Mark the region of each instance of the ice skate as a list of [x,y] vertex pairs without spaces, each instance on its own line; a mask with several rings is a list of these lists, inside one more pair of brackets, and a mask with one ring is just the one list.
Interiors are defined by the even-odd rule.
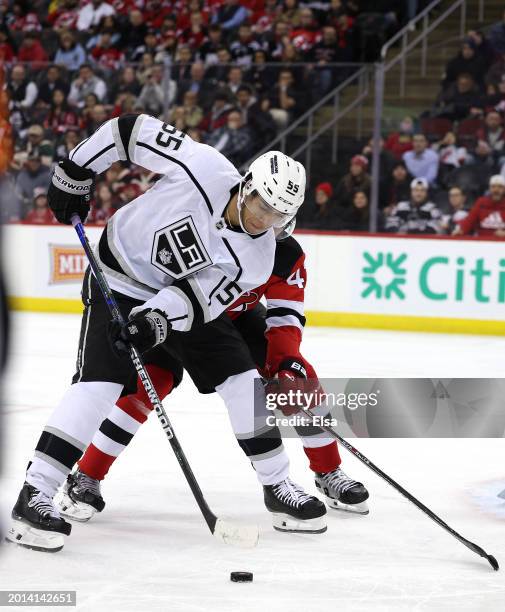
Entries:
[[30,549],[46,552],[56,552],[62,549],[64,545],[64,535],[71,535],[71,525],[63,519],[49,496],[25,482],[12,512],[12,524],[6,536],[8,542]]
[[284,480],[274,485],[264,486],[264,499],[267,509],[272,513],[273,525],[276,530],[289,532],[310,533],[321,533],[327,530],[325,517],[326,511],[325,505],[317,498],[308,494],[288,477]]
[[77,469],[74,473],[69,474],[61,492],[57,494],[55,500],[61,514],[65,517],[78,522],[87,522],[93,517],[95,513],[100,512],[104,509],[105,503],[102,497],[100,489],[100,481],[92,478]]
[[356,481],[348,476],[339,468],[327,473],[320,473],[316,474],[315,481],[316,486],[325,496],[327,505],[333,509],[359,514],[365,515],[369,513],[369,509],[366,501],[369,497],[369,493],[362,483]]

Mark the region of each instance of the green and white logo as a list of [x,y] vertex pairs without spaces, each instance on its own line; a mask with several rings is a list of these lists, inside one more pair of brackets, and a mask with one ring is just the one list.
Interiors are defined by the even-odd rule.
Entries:
[[404,286],[406,283],[406,277],[407,269],[401,265],[407,260],[407,255],[403,253],[395,257],[391,252],[385,253],[379,252],[374,256],[368,252],[364,252],[363,257],[367,263],[362,270],[363,275],[362,280],[365,287],[360,295],[364,298],[373,295],[379,299],[383,298],[388,300],[394,296],[400,299],[405,299]]
[[[398,253],[383,250],[372,252],[368,250],[361,250],[361,277],[360,298],[372,300],[389,300],[395,302],[413,299],[432,303],[505,304],[505,258],[501,257],[482,257],[476,249],[476,245],[470,245],[475,253],[464,253],[462,243],[455,243],[448,245],[442,243],[442,248],[434,250],[432,243],[429,248],[423,249],[417,245],[407,253],[407,247]],[[451,253],[442,253],[451,246]]]

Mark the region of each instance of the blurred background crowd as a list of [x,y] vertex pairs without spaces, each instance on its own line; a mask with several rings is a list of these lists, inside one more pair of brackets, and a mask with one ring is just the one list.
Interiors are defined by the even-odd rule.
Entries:
[[[19,2],[0,0],[0,77],[2,84],[0,107],[0,222],[53,223],[45,196],[53,164],[65,157],[74,146],[108,119],[124,113],[147,113],[162,118],[199,141],[215,147],[241,168],[292,121],[351,74],[361,62],[374,62],[382,44],[428,4],[422,0],[321,0],[307,3],[296,0],[92,0],[88,1],[66,0]],[[485,31],[468,31],[457,56],[440,68],[440,92],[432,106],[417,116],[405,116],[381,142],[379,230],[384,232],[505,235],[505,165],[505,18]],[[368,231],[372,143],[368,138],[356,145],[341,176],[329,174],[322,182],[310,181],[306,204],[299,218],[299,226],[323,230]],[[120,207],[145,191],[157,180],[157,176],[141,168],[118,162],[99,178],[89,222],[103,224]]]

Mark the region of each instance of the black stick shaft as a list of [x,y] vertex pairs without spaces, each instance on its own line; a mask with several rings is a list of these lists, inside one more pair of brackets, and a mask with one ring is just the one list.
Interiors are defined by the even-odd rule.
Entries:
[[[495,558],[484,551],[481,547],[465,538],[457,532],[425,505],[416,498],[386,473],[377,466],[345,439],[332,428],[318,422],[316,426],[321,428],[335,438],[352,454],[407,499],[450,534],[475,553],[482,557],[486,558],[495,570],[499,570],[499,565]],[[306,414],[313,418],[316,416],[309,410],[305,410]]]
[[[168,417],[147,371],[142,357],[133,344],[129,344],[129,350],[131,359],[168,440],[200,509],[211,532],[214,533],[217,517],[210,509],[182,448],[178,440]],[[80,219],[76,214],[72,218],[72,222],[88,259],[89,263],[113,318],[123,324],[125,322],[113,294],[93,252]]]

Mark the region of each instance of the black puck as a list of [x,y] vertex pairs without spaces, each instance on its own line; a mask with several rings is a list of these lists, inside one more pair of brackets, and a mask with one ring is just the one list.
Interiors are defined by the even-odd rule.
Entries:
[[251,572],[235,571],[236,572],[231,572],[230,576],[230,580],[233,582],[252,582],[253,580],[253,575]]

